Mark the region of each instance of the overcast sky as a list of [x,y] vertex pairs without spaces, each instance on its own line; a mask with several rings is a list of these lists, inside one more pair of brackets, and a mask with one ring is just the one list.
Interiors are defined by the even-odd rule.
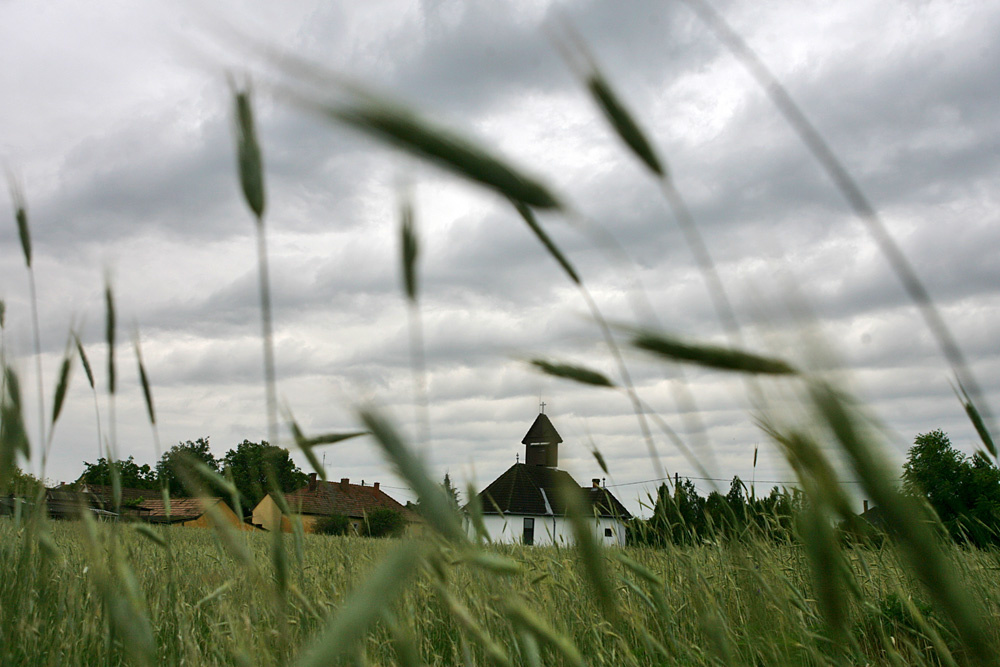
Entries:
[[[217,457],[244,439],[266,439],[254,228],[237,181],[226,72],[257,78],[256,107],[265,162],[279,397],[309,433],[354,429],[356,405],[372,400],[416,438],[413,376],[397,243],[400,193],[411,192],[420,236],[421,311],[428,372],[432,469],[480,489],[513,463],[541,401],[562,436],[561,464],[583,484],[603,475],[590,451],[599,448],[611,469],[607,482],[633,511],[658,478],[627,396],[539,376],[523,360],[537,355],[589,365],[617,379],[617,371],[582,298],[504,199],[300,110],[270,90],[250,38],[323,64],[422,109],[437,121],[470,135],[546,183],[587,220],[614,236],[628,260],[613,257],[574,219],[546,214],[541,220],[579,270],[603,313],[616,323],[657,324],[677,335],[716,342],[725,340],[703,279],[656,185],[610,131],[551,38],[563,22],[572,24],[663,155],[701,230],[751,349],[808,363],[819,339],[848,372],[845,379],[887,428],[889,449],[899,462],[916,434],[942,427],[968,453],[977,442],[952,389],[950,372],[919,315],[866,230],[763,92],[686,6],[673,2],[489,2],[485,1],[216,3],[210,16],[196,2],[28,2],[0,1],[0,157],[24,190],[32,233],[47,405],[70,327],[77,327],[96,371],[102,434],[112,434],[103,338],[105,274],[110,276],[118,306],[120,386],[114,417],[118,453],[152,465],[157,454],[139,388],[131,339],[137,330],[155,399],[162,447],[207,436]],[[994,407],[1000,392],[1000,269],[995,259],[1000,246],[1000,2],[855,0],[714,4],[780,79],[862,186],[934,297]],[[719,373],[673,367],[629,350],[626,359],[641,396],[693,447],[712,478],[756,480],[759,492],[792,477],[756,425],[742,382]],[[0,229],[0,296],[7,304],[4,347],[30,401],[36,393],[28,280],[6,187]],[[44,476],[70,482],[99,454],[94,398],[78,365]],[[370,439],[359,439],[324,450],[329,477],[382,482],[400,500],[412,499]],[[664,437],[654,440],[668,475],[703,477]],[[697,406],[696,421],[674,402],[683,381]],[[765,381],[769,396],[782,397],[790,388]],[[248,39],[235,41],[220,26],[227,21]],[[34,439],[38,428],[33,399],[27,419]],[[788,315],[805,305],[813,315],[805,321]]]

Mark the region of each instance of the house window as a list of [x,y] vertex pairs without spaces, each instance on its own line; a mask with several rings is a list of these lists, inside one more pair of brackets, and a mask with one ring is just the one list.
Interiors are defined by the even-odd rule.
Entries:
[[526,545],[533,545],[534,539],[534,518],[526,517],[523,522],[523,537],[522,542]]
[[606,528],[604,532],[604,536],[608,538],[613,538],[614,536],[613,530],[610,528]]

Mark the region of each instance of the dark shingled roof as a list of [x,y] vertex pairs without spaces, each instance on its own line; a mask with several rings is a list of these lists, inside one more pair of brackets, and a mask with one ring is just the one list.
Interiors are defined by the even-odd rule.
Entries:
[[301,489],[285,494],[285,498],[292,511],[307,515],[316,515],[327,516],[335,514],[356,518],[362,518],[366,512],[381,508],[389,509],[399,512],[409,522],[422,522],[420,517],[374,486],[364,486],[342,482],[325,482],[320,480]]
[[561,443],[563,440],[554,427],[549,419],[544,413],[540,413],[523,439],[521,444],[540,444]]
[[586,506],[593,509],[599,517],[627,519],[631,518],[630,513],[606,488],[580,487],[566,471],[542,466],[531,466],[517,462],[479,494],[483,514],[544,515],[566,515],[566,506],[560,488],[578,489],[583,496]]

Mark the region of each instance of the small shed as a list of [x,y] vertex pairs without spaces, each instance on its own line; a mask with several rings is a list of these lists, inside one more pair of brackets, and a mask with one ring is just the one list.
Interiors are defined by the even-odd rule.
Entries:
[[[316,473],[310,473],[307,486],[284,495],[288,508],[300,518],[305,532],[312,533],[317,522],[333,515],[341,515],[347,517],[354,531],[360,533],[367,513],[377,509],[388,509],[398,512],[407,522],[409,532],[417,531],[424,521],[421,517],[401,504],[381,490],[379,481],[372,484],[351,484],[349,478],[344,478],[337,482],[318,480]],[[269,493],[254,508],[252,513],[254,525],[270,530],[280,528],[287,533],[292,529],[288,516],[283,516],[279,507]]]

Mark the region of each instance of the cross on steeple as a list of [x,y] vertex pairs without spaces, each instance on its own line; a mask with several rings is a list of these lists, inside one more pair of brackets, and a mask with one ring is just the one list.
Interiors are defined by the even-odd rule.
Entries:
[[542,401],[541,401],[539,406],[540,414],[544,414],[545,406],[546,408],[546,403]]

